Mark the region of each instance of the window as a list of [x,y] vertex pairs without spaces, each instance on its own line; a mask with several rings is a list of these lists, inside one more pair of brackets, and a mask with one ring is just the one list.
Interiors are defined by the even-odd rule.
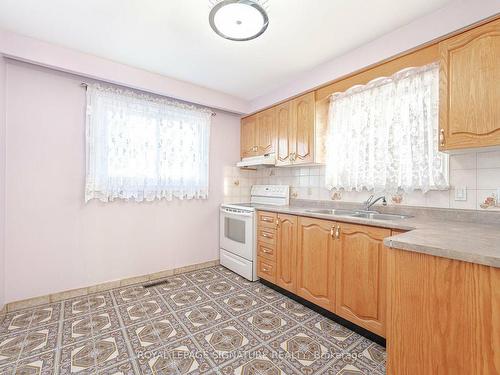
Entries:
[[103,201],[111,201],[117,198],[139,201],[161,199],[172,200],[173,196],[180,199],[207,198],[208,193],[209,145],[211,111],[193,106],[147,95],[96,84],[87,87],[87,111],[86,140],[87,162],[85,200],[96,199]]
[[329,129],[327,153],[326,178],[327,188],[353,191],[372,190],[385,193],[394,193],[401,191],[420,190],[424,191],[448,189],[448,155],[438,152],[438,102],[439,98],[438,85],[438,64],[430,64],[422,67],[406,69],[388,78],[377,79],[366,85],[353,87],[345,92],[332,94],[329,111]]

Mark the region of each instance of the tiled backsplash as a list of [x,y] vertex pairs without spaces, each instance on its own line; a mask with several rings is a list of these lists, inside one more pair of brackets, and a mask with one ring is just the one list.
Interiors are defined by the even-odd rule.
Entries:
[[[450,155],[450,191],[432,191],[425,194],[418,191],[405,193],[400,197],[388,197],[388,203],[414,206],[488,210],[500,210],[500,204],[497,193],[500,188],[500,151],[485,151]],[[290,185],[292,197],[300,199],[321,200],[332,200],[333,194],[325,188],[325,169],[322,165],[312,167],[292,167],[270,168],[255,170],[244,170],[234,167],[226,167],[225,172],[224,190],[226,203],[245,202],[249,200],[251,184],[283,184]],[[359,192],[342,192],[333,198],[348,202],[363,202],[371,193],[367,191]],[[467,187],[467,199],[463,201],[455,201],[455,187]],[[401,198],[400,204],[396,202]]]
[[250,190],[252,185],[257,184],[257,176],[259,171],[242,169],[232,166],[226,166],[224,170],[224,203],[239,203],[248,202],[250,199]]

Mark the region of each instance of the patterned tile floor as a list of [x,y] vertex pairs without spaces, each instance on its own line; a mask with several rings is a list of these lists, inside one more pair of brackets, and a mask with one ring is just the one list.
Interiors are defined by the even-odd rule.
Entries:
[[0,318],[0,375],[15,374],[255,374],[261,375],[296,374],[370,374],[385,375],[385,351],[382,347],[259,283],[251,283],[220,266],[170,277],[168,284],[148,289],[132,286],[11,313]]

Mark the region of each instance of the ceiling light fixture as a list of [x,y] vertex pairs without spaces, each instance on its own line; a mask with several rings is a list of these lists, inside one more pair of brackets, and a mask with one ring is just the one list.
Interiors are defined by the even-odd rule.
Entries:
[[220,36],[226,39],[237,41],[247,41],[256,38],[264,33],[268,27],[269,21],[267,13],[267,0],[210,0],[212,7],[209,16],[209,23],[213,30]]

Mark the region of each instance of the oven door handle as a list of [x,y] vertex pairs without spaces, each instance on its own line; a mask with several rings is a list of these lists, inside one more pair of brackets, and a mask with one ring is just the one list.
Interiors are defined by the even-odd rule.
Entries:
[[253,212],[236,212],[224,209],[225,208],[220,208],[220,212],[225,214],[239,217],[251,217],[253,216]]

